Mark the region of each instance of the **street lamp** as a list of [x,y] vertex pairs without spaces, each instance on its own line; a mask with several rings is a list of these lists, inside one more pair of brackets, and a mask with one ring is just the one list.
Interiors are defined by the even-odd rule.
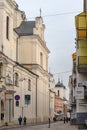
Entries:
[[[22,125],[21,130],[23,130],[23,121],[24,109],[23,103],[21,104],[22,106],[21,105],[22,111],[21,113],[22,115]],[[21,81],[21,82],[27,79],[24,78],[22,78],[18,80]],[[24,94],[22,93],[21,93],[22,95]],[[23,91],[23,90],[22,89],[22,91]]]
[[[49,87],[49,129],[50,127],[50,120],[51,116],[50,118],[51,115],[50,104],[51,99],[50,101],[50,94],[51,90]],[[50,85],[48,86],[50,87]]]
[[1,96],[2,88],[0,86],[0,125],[1,123]]

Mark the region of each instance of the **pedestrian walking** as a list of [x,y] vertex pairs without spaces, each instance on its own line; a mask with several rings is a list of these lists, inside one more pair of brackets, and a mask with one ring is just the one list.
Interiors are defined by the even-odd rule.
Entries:
[[18,119],[19,125],[21,125],[22,121],[22,117],[20,116]]
[[65,116],[64,115],[64,124],[66,120]]
[[26,125],[26,122],[27,118],[25,116],[23,120],[24,121],[24,125]]
[[66,117],[66,121],[68,124],[68,117]]

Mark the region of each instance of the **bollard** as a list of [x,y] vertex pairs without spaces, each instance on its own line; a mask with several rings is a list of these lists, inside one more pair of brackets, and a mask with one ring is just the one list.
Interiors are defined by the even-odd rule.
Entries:
[[50,127],[50,117],[49,119],[49,129]]

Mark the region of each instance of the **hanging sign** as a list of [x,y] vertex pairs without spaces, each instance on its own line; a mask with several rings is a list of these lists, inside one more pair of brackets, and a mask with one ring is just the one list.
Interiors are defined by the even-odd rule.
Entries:
[[78,99],[84,99],[84,87],[76,87],[75,92],[75,98]]

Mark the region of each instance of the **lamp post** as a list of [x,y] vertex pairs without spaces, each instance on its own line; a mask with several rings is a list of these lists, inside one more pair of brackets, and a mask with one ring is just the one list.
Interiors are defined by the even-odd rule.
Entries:
[[21,126],[22,130],[23,130],[23,114],[24,110],[23,112],[24,108],[22,105],[22,128]]
[[49,129],[50,127],[50,113],[51,115],[50,110],[50,90],[51,92],[50,87],[50,76],[49,79],[49,86],[48,84],[49,90]]
[[[21,108],[22,120],[22,125],[21,130],[23,130],[23,121],[24,111],[24,107],[22,102],[21,106],[22,104]],[[23,81],[27,79],[24,78],[20,78],[22,79],[19,79],[19,81]],[[21,94],[23,95],[23,92],[22,94],[23,90],[22,90]],[[22,99],[21,98],[21,100],[22,100]]]
[[2,88],[0,88],[0,125],[1,123],[1,96]]

